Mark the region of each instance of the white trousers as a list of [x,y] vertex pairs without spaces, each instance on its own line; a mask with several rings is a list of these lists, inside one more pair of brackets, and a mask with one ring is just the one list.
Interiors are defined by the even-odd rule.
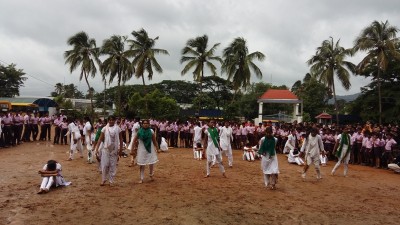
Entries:
[[50,177],[43,177],[42,182],[40,187],[41,189],[45,189],[49,190],[52,185],[53,185],[54,181],[54,177],[52,176]]
[[75,144],[73,139],[71,142],[70,153],[70,158],[73,159],[73,156],[74,152],[79,151],[82,158],[83,156],[83,148],[81,139],[78,139],[76,143]]
[[256,160],[255,159],[254,156],[254,152],[250,151],[244,151],[243,156],[243,160],[252,161]]
[[343,160],[344,168],[344,176],[347,176],[348,168],[348,164],[350,159],[350,155],[352,154],[348,154],[343,157],[340,157],[338,160],[338,161],[334,167],[331,173],[334,174],[339,167]]
[[400,172],[400,168],[397,164],[393,163],[392,164],[388,164],[388,168],[395,171],[396,172]]
[[90,138],[87,134],[85,137],[85,141],[87,152],[88,152],[87,155],[88,158],[87,159],[89,163],[92,163],[93,161],[93,147],[92,147]]
[[114,182],[114,178],[116,174],[117,170],[118,154],[118,152],[117,151],[113,151],[109,152],[107,149],[103,149],[101,155],[101,161],[102,177],[102,181],[104,184],[108,179],[110,183],[113,183]]
[[222,161],[221,154],[217,154],[219,155],[207,155],[207,162],[206,166],[207,176],[211,175],[210,174],[210,167],[212,166],[213,162],[213,156],[214,156],[216,164],[217,162],[219,166],[219,168],[221,173],[224,173],[225,171]]
[[[230,149],[224,150],[221,152],[225,153],[226,157],[227,155],[228,161],[228,165],[231,167],[233,165],[233,161],[232,150],[230,147]],[[221,161],[222,159],[222,153],[221,155]]]

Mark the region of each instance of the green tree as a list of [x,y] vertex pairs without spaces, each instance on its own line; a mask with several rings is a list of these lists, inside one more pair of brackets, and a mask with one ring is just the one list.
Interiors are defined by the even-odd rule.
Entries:
[[316,78],[307,73],[304,78],[303,81],[297,80],[292,87],[291,91],[295,94],[301,99],[303,100],[303,108],[304,112],[307,112],[311,119],[313,118],[326,109],[327,100],[329,99],[329,91],[327,87],[323,83],[319,82]]
[[[390,123],[399,121],[398,116],[400,113],[400,98],[398,97],[400,92],[400,64],[393,57],[390,61],[386,71],[381,73],[380,79],[381,85],[381,90],[382,106],[385,110],[382,111],[382,122]],[[351,114],[360,116],[365,121],[369,120],[372,121],[379,121],[379,111],[375,108],[378,97],[377,64],[372,64],[366,68],[360,76],[371,77],[372,75],[372,82],[361,89],[361,93],[356,100],[349,104],[349,110]]]
[[390,25],[387,20],[384,24],[383,22],[373,21],[371,25],[363,29],[360,35],[356,38],[354,46],[354,51],[368,51],[367,55],[357,66],[357,73],[361,73],[372,64],[377,65],[377,70],[376,74],[378,94],[379,116],[379,123],[382,123],[382,108],[381,85],[381,78],[382,72],[386,72],[389,62],[391,58],[395,58],[396,60],[400,60],[400,54],[396,46],[398,39],[395,34],[398,32],[398,28]]
[[131,51],[132,49],[132,54],[134,58],[132,62],[136,70],[135,74],[137,78],[142,78],[143,86],[145,86],[144,72],[148,72],[148,79],[151,80],[153,76],[153,68],[159,73],[163,72],[162,68],[155,57],[156,54],[162,54],[169,55],[168,50],[154,48],[156,41],[159,37],[154,38],[150,38],[146,30],[142,29],[138,31],[133,31],[132,34],[134,36],[134,40],[129,40],[130,46]]
[[55,87],[55,91],[56,95],[61,95],[64,91],[64,85],[60,83],[56,83]]
[[196,97],[198,91],[198,87],[199,86],[194,83],[181,80],[163,80],[162,82],[155,84],[153,84],[154,88],[159,90],[167,96],[172,98],[174,99],[179,103],[187,104],[191,104],[193,99]]
[[181,52],[182,56],[180,62],[182,63],[180,64],[187,63],[184,68],[181,72],[182,77],[188,72],[194,68],[193,75],[194,82],[198,82],[200,88],[199,89],[201,95],[202,89],[202,82],[204,78],[204,69],[206,65],[211,72],[212,77],[217,75],[217,69],[215,65],[214,65],[212,61],[216,61],[222,64],[223,62],[219,56],[215,56],[215,52],[220,43],[216,43],[208,50],[208,38],[207,34],[202,36],[199,36],[193,39],[189,39],[184,47]]
[[[130,96],[128,105],[129,109],[134,114],[144,118],[156,117],[156,118],[172,120],[176,119],[179,115],[179,107],[174,99],[166,96],[157,89],[149,93],[144,96],[137,92]],[[145,108],[146,104],[148,104],[148,108]]]
[[199,111],[201,109],[215,109],[217,108],[217,104],[216,101],[205,93],[201,93],[201,94],[194,98],[192,104],[194,105],[191,107]]
[[234,39],[232,43],[226,48],[223,51],[224,62],[222,68],[222,72],[227,74],[228,80],[232,82],[235,92],[237,92],[239,88],[243,88],[245,90],[250,84],[251,74],[251,70],[255,73],[256,77],[262,79],[262,73],[258,66],[253,62],[256,59],[262,62],[265,58],[265,55],[262,53],[257,51],[252,53],[249,53],[246,41],[243,37],[239,37]]
[[[95,39],[90,38],[86,33],[82,31],[69,38],[66,43],[74,49],[66,51],[65,50],[64,57],[66,59],[65,64],[69,64],[70,68],[70,73],[71,73],[80,66],[81,73],[80,74],[80,81],[84,78],[89,90],[91,87],[88,80],[89,74],[93,79],[95,76],[97,71],[96,64],[100,65],[99,54],[99,48],[96,47],[96,43]],[[94,115],[93,96],[90,96],[91,106],[91,112],[92,118]]]
[[211,98],[214,99],[215,102],[218,110],[229,102],[231,102],[233,98],[233,95],[231,91],[232,89],[232,83],[220,77],[216,76],[208,76],[203,79],[204,89],[205,93]]
[[113,35],[108,39],[104,40],[103,45],[101,49],[101,54],[108,57],[103,61],[102,66],[103,80],[108,73],[109,77],[109,83],[113,82],[114,79],[117,78],[117,86],[118,94],[116,108],[116,114],[120,116],[122,107],[121,102],[121,83],[123,84],[132,78],[133,74],[135,70],[133,65],[130,61],[130,57],[134,56],[132,50],[125,50],[125,46],[127,42],[127,37],[117,35]]
[[352,49],[346,49],[340,46],[339,39],[335,44],[331,36],[330,40],[324,40],[321,46],[317,48],[316,54],[313,56],[307,62],[311,67],[311,73],[317,77],[321,81],[326,84],[329,90],[333,92],[336,115],[336,122],[339,123],[339,117],[338,115],[339,111],[337,103],[335,85],[335,76],[339,80],[343,87],[348,91],[351,85],[350,80],[350,72],[355,72],[355,65],[350,62],[345,60],[347,56],[352,56],[353,52]]
[[24,82],[27,78],[28,77],[24,77],[25,74],[22,69],[17,69],[15,64],[11,64],[7,66],[4,66],[0,64],[0,97],[10,97],[19,96],[19,88],[22,87]]

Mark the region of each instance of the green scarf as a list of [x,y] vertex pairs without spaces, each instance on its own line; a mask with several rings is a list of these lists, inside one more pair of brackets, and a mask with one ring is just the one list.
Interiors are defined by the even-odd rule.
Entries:
[[274,137],[268,138],[266,136],[258,152],[259,154],[264,155],[266,153],[268,153],[269,156],[274,156],[275,154],[275,143],[276,141]]
[[147,152],[150,153],[151,153],[151,147],[152,137],[152,133],[150,128],[144,129],[145,128],[140,128],[137,135],[138,135],[138,138],[142,140],[146,149]]
[[338,149],[335,154],[337,158],[341,158],[340,157],[342,153],[343,147],[343,145],[348,145],[348,147],[347,151],[345,155],[347,155],[350,151],[350,139],[349,134],[345,133],[342,133],[341,138],[340,144]]
[[210,135],[215,146],[215,147],[219,148],[218,141],[219,135],[217,130],[214,126],[214,128],[208,128],[208,131]]

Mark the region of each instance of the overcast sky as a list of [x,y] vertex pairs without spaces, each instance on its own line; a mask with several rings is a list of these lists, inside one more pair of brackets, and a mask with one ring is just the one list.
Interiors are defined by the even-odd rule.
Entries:
[[[188,39],[205,34],[209,35],[209,46],[215,43],[221,43],[218,54],[236,37],[246,38],[250,52],[259,51],[266,55],[264,62],[256,62],[263,72],[263,79],[252,78],[253,82],[263,81],[277,85],[286,85],[290,88],[296,80],[302,79],[309,70],[306,61],[315,53],[315,49],[326,39],[332,36],[335,40],[340,39],[343,47],[352,47],[354,40],[363,28],[375,21],[388,21],[392,25],[400,27],[400,0],[335,0],[293,0],[289,1],[251,0],[242,1],[236,0],[109,0],[0,0],[0,63],[14,63],[26,72],[28,79],[20,92],[21,96],[48,96],[58,82],[68,84],[73,83],[77,85],[80,91],[86,93],[87,87],[84,81],[79,81],[79,70],[70,73],[62,54],[71,48],[66,44],[67,39],[80,31],[84,31],[97,41],[97,45],[101,46],[103,40],[113,35],[127,35],[132,38],[131,32],[142,28],[146,29],[150,37],[160,36],[155,47],[169,50],[170,56],[156,56],[164,70],[163,74],[155,74],[151,83],[156,83],[165,80],[194,80],[191,72],[182,77],[180,73],[184,66],[180,64],[180,52]],[[361,88],[370,81],[360,77],[351,77],[351,90],[346,91],[337,84],[337,93],[341,95],[359,93]],[[103,87],[100,74],[89,81],[97,91],[102,91]],[[349,60],[355,63],[359,62],[364,54],[359,54]],[[134,78],[126,84],[141,83],[141,80]],[[209,75],[208,70],[204,75]],[[225,74],[220,75],[225,78]]]

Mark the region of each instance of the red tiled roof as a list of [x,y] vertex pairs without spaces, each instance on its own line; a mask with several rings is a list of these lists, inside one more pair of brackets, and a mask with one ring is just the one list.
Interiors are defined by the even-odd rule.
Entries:
[[321,118],[322,119],[332,119],[332,116],[330,114],[326,113],[322,113],[315,117],[317,119]]
[[297,100],[298,98],[297,96],[290,91],[288,90],[282,90],[270,89],[266,91],[259,99],[288,99]]

